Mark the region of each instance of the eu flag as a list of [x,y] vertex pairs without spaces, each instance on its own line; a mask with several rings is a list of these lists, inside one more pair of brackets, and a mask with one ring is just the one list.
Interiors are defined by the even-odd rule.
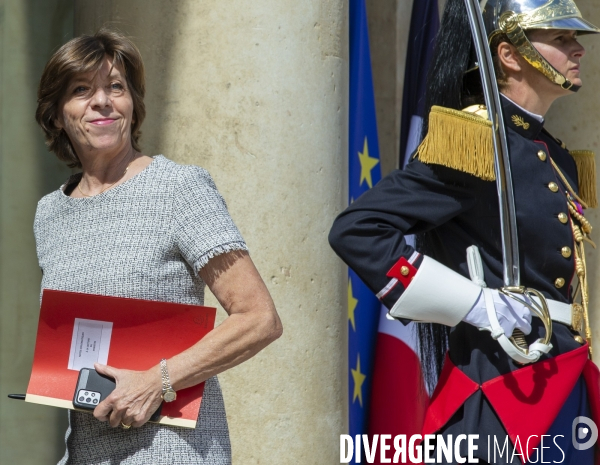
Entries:
[[[350,0],[350,50],[349,143],[349,201],[352,202],[363,193],[374,186],[381,178],[374,95],[369,45],[365,0]],[[349,434],[354,437],[358,434],[366,434],[372,370],[380,304],[378,300],[354,273],[350,269],[348,284],[348,306],[349,344],[348,351],[349,373]]]

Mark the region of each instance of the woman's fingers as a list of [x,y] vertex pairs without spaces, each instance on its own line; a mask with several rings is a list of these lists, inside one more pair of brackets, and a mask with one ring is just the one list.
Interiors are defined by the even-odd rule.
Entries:
[[109,421],[111,416],[113,412],[113,406],[109,395],[108,397],[98,404],[93,411],[94,417],[100,421]]
[[145,406],[141,409],[136,412],[131,411],[127,421],[131,420],[131,423],[125,423],[130,424],[134,427],[139,427],[145,424],[155,412],[162,401],[160,398],[157,403],[156,401],[152,402],[151,403],[150,398]]
[[113,410],[110,415],[109,422],[110,426],[114,428],[122,426],[120,425],[122,421],[124,425],[128,425],[131,423],[127,423],[125,416],[123,411]]
[[124,413],[120,421],[119,426],[128,425],[135,427],[139,427],[144,425],[149,419],[156,410],[160,402],[156,405],[148,399],[144,405],[137,405],[134,407],[129,407]]
[[104,422],[109,420],[109,417],[111,413],[111,409],[110,408],[106,408],[106,405],[102,407],[102,404],[98,404],[100,405],[96,406],[92,413],[97,420]]
[[[112,395],[112,393],[108,397],[97,406],[95,408],[93,412],[94,417],[101,421],[110,421],[114,407],[110,400]],[[95,363],[94,367],[97,372],[105,376],[112,378],[116,381],[118,379],[120,370],[110,366],[97,363]]]
[[160,404],[161,400],[162,385],[157,368],[142,372],[118,369],[113,367],[96,364],[96,369],[99,373],[115,378],[117,384],[114,391],[95,408],[94,415],[99,421],[108,421],[111,427],[121,427],[128,426],[139,427],[146,423]]
[[110,396],[105,400],[111,403],[112,409],[108,416],[108,420],[111,427],[123,427],[123,425],[130,426],[140,426],[144,424],[151,415],[145,418],[144,410],[139,407],[137,402],[130,403],[125,401],[124,399],[111,399]]
[[95,363],[94,366],[95,370],[99,373],[103,375],[111,378],[115,380],[117,380],[119,374],[122,370],[106,365],[98,364],[100,363]]

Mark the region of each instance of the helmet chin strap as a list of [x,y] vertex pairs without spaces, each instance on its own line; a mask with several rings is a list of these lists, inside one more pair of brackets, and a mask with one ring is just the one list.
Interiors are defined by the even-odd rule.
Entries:
[[500,18],[499,22],[500,30],[506,34],[510,41],[517,49],[526,61],[539,71],[552,82],[564,89],[576,92],[582,87],[575,85],[556,69],[540,54],[527,37],[519,22],[519,15],[511,11],[506,11]]

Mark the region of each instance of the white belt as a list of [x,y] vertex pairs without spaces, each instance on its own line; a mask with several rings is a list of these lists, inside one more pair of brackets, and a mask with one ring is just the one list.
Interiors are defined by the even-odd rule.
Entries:
[[[572,326],[572,305],[558,301],[550,299],[546,299],[550,315],[552,320],[562,323],[570,327]],[[536,301],[538,300],[534,297],[533,297]]]

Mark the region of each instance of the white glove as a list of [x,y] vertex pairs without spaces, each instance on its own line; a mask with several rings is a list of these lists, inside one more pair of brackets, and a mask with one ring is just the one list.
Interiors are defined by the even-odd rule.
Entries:
[[[484,289],[475,303],[469,312],[462,320],[482,330],[487,330],[491,332],[495,340],[503,333],[510,338],[515,328],[519,329],[528,335],[532,329],[531,325],[532,315],[530,309],[523,304],[514,299],[507,296],[494,289]],[[498,321],[502,331],[493,331],[488,311],[495,311]],[[488,303],[494,308],[487,308],[485,295],[486,291],[488,294]],[[521,295],[518,297],[530,303],[527,297]]]

